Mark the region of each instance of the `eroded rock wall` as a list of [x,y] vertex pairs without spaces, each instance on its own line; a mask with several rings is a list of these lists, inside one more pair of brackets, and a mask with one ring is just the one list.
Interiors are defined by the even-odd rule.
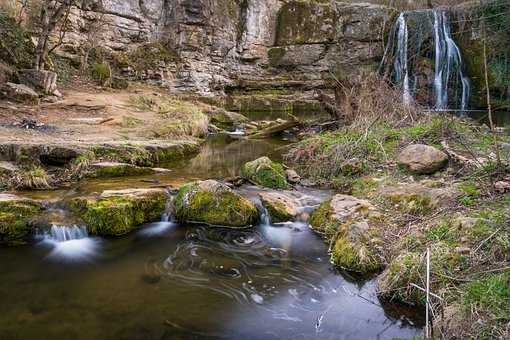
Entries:
[[311,88],[320,86],[325,74],[332,72],[356,73],[365,68],[374,68],[382,57],[384,32],[390,25],[393,13],[389,8],[377,5],[361,3],[354,4],[335,1],[230,0],[100,0],[86,10],[75,14],[80,28],[68,37],[68,44],[76,44],[90,37],[89,28],[98,17],[107,23],[95,41],[101,40],[101,46],[114,51],[128,51],[158,40],[179,57],[174,61],[157,66],[163,69],[152,73],[167,75],[157,77],[163,85],[176,89],[189,90],[206,94],[221,92],[226,88],[269,86],[273,83]]

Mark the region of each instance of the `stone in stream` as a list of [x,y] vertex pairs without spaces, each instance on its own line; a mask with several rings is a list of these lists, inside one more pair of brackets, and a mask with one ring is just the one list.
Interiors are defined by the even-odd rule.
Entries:
[[288,182],[294,184],[296,184],[300,182],[301,181],[301,177],[298,175],[296,171],[291,169],[288,169],[284,171]]
[[39,202],[26,198],[14,195],[6,194],[0,194],[0,244],[7,244],[12,245],[23,244],[31,231],[31,228],[29,224],[29,219],[41,212],[43,208]]
[[258,185],[275,189],[284,189],[289,187],[283,167],[281,164],[272,161],[267,157],[262,157],[247,163],[241,168],[241,173],[244,178]]
[[362,273],[367,273],[379,270],[383,265],[382,257],[380,255],[380,232],[382,215],[377,210],[370,202],[346,195],[334,195],[332,199],[323,203],[314,211],[310,217],[310,225],[313,230],[325,235],[329,239],[333,239],[334,245],[332,252],[331,259],[334,264],[344,269]]
[[95,163],[90,166],[90,171],[88,172],[87,177],[99,178],[110,177],[135,176],[152,174],[156,172],[154,169],[146,167],[140,167],[132,164],[115,162],[102,162],[98,163]]
[[398,157],[398,164],[413,173],[418,174],[431,174],[443,168],[448,162],[448,156],[443,152],[434,147],[421,144],[411,144],[402,150]]
[[175,211],[175,217],[182,222],[193,222],[230,227],[243,227],[252,225],[258,220],[258,212],[256,206],[249,200],[234,192],[226,185],[213,180],[206,180],[187,184],[180,189],[174,201]]
[[100,196],[81,197],[73,199],[68,203],[72,212],[84,221],[89,232],[96,235],[115,236],[126,234],[142,224],[160,219],[161,215],[165,210],[168,197],[165,189],[128,189],[116,191],[104,191]]
[[283,193],[275,192],[261,192],[259,194],[261,201],[263,205],[267,210],[271,219],[271,222],[276,223],[291,221],[295,219],[299,213],[296,202],[293,198]]

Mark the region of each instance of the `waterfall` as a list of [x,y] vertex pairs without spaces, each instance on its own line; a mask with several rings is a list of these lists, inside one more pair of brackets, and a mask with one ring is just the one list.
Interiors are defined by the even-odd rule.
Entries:
[[[469,78],[465,72],[460,50],[453,38],[448,13],[440,9],[434,10],[410,11],[400,13],[391,32],[383,61],[381,65],[383,69],[391,68],[390,73],[395,84],[401,88],[404,103],[409,104],[415,101],[432,106],[437,110],[459,109],[464,112],[468,107],[471,89]],[[426,65],[433,63],[433,79],[419,79],[427,77]],[[391,64],[387,62],[393,60]]]
[[451,28],[446,11],[437,11],[433,11],[434,19],[435,62],[435,69],[434,82],[436,100],[435,105],[436,110],[444,110],[448,109],[448,86],[450,78],[458,76],[460,78],[462,89],[460,100],[460,110],[464,112],[467,108],[470,94],[470,83],[468,78],[463,69],[463,63],[460,51],[451,34]]
[[56,242],[64,242],[74,240],[82,239],[88,237],[88,233],[85,227],[74,226],[70,227],[53,225],[51,228],[49,233],[45,235],[47,238]]
[[98,238],[89,237],[86,227],[82,226],[61,226],[53,225],[50,230],[46,231],[40,236],[42,245],[51,247],[51,251],[48,256],[48,258],[67,261],[88,261],[95,257],[98,253],[100,242]]
[[410,86],[409,72],[408,61],[408,34],[409,34],[405,15],[402,12],[397,19],[397,51],[394,63],[395,75],[395,80],[398,84],[402,84],[403,98],[404,103],[407,105],[411,104],[412,100],[412,96]]

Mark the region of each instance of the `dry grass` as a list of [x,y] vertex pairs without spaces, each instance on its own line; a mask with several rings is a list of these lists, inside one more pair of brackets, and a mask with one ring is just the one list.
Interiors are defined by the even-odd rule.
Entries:
[[51,188],[51,178],[44,169],[38,166],[31,166],[22,170],[14,176],[12,181],[16,189],[34,189],[38,190],[49,189]]
[[141,96],[133,96],[130,101],[131,105],[142,111],[148,111],[156,113],[160,118],[164,117],[169,123],[159,123],[155,126],[150,127],[154,138],[158,138],[181,137],[185,136],[202,137],[206,135],[208,131],[209,121],[209,117],[204,113],[205,105],[200,103],[181,100],[174,98],[153,97]]

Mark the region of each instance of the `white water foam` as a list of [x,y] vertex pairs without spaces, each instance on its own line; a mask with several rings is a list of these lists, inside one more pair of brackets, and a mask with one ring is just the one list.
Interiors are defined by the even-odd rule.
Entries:
[[41,235],[41,244],[51,247],[51,251],[47,258],[68,261],[83,261],[90,260],[99,254],[98,253],[100,243],[100,238],[90,237],[85,227],[81,226],[59,226],[53,225],[50,230]]

